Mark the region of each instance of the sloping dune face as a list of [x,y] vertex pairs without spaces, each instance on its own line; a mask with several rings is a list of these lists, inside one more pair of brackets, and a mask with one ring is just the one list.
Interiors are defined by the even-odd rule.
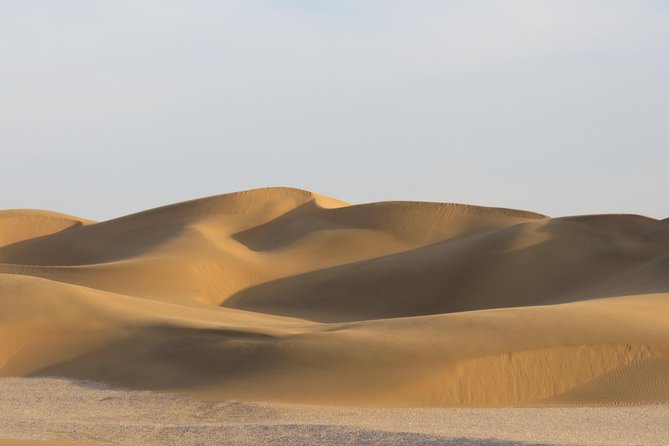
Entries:
[[266,188],[194,200],[99,223],[44,211],[0,211],[0,376],[52,375],[94,380],[131,388],[187,391],[199,397],[373,406],[486,406],[532,404],[636,404],[669,401],[669,222],[631,215],[609,215],[551,218],[531,212],[455,204],[388,202],[354,205],[299,189]]
[[4,211],[0,211],[0,247],[26,240],[59,232],[74,227],[85,224],[89,224],[93,222],[68,215],[45,211],[23,210],[8,210]]

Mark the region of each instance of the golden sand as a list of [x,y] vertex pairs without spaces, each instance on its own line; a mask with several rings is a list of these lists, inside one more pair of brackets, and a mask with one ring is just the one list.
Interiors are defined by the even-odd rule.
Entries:
[[633,215],[607,215],[553,218],[531,212],[454,204],[393,202],[353,205],[305,191],[287,188],[269,188],[217,196],[167,206],[100,223],[44,211],[3,211],[0,219],[0,376],[56,376],[92,380],[132,389],[185,391],[198,398],[364,406],[420,406],[591,405],[643,404],[669,401],[669,222]]

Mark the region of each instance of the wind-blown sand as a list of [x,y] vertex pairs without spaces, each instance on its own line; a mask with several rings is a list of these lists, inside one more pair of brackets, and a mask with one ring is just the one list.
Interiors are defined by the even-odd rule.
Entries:
[[552,218],[532,212],[454,204],[391,202],[354,205],[298,189],[268,188],[206,198],[159,208],[100,223],[49,211],[0,211],[0,377],[53,376],[90,380],[130,389],[185,392],[201,400],[234,400],[367,407],[621,405],[669,402],[669,221],[633,215],[605,215]]

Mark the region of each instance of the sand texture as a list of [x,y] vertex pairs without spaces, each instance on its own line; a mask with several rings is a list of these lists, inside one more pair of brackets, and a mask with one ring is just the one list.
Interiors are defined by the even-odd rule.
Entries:
[[287,445],[392,445],[511,446],[544,445],[669,445],[669,405],[626,407],[512,408],[363,408],[307,406],[230,401],[208,402],[194,400],[181,395],[112,389],[94,383],[48,378],[0,378],[0,419],[12,421],[0,424],[0,438],[10,438],[0,446],[48,446],[117,444],[148,445]]
[[228,194],[171,205],[99,223],[53,212],[24,210],[0,212],[0,377],[55,376],[105,383],[118,388],[183,392],[199,400],[232,400],[365,407],[612,406],[669,402],[669,222],[635,215],[603,215],[554,218],[526,211],[453,204],[414,202],[388,202],[354,205],[299,189],[269,188]]

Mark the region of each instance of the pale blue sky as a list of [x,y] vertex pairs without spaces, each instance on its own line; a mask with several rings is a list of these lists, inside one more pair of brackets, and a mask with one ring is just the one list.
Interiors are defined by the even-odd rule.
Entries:
[[44,208],[100,220],[191,198],[263,186],[288,185],[312,190],[352,202],[400,199],[459,202],[521,208],[557,215],[622,211],[669,218],[669,2],[636,0],[376,1],[278,1],[2,0],[0,12],[0,208]]

